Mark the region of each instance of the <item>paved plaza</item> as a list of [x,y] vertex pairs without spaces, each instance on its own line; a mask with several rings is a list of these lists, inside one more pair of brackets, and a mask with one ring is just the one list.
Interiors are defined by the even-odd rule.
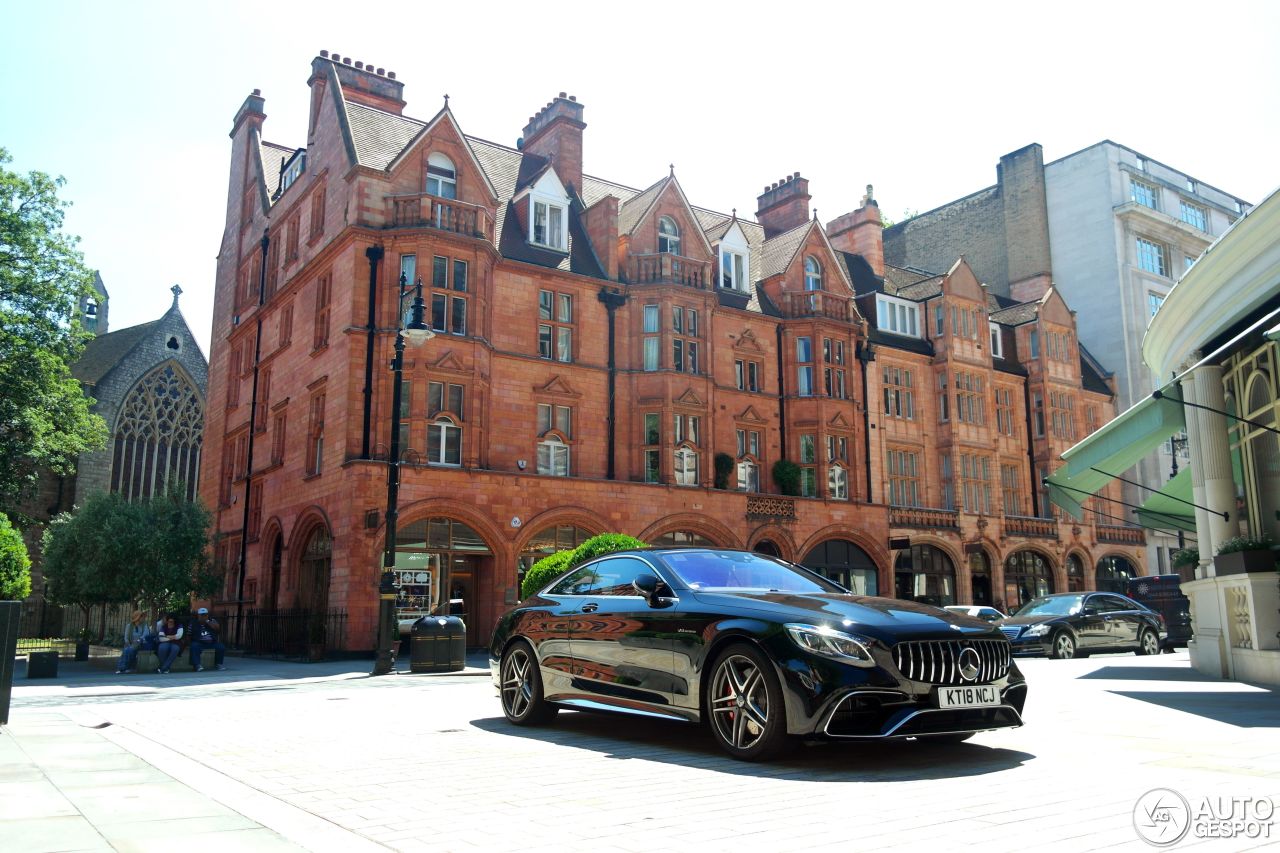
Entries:
[[[10,726],[0,732],[0,850],[143,850],[216,845],[219,850],[621,850],[1035,850],[1154,849],[1138,838],[1133,821],[1135,802],[1152,788],[1172,788],[1196,808],[1209,797],[1280,800],[1280,695],[1251,685],[1209,680],[1191,670],[1185,652],[1148,658],[1114,654],[1082,660],[1021,662],[1031,686],[1023,728],[983,734],[964,745],[891,744],[799,746],[790,758],[770,765],[745,765],[722,756],[701,728],[641,719],[565,712],[547,729],[518,729],[505,723],[489,679],[476,667],[464,675],[367,677],[368,662],[307,665],[230,659],[229,671],[135,677],[67,669],[56,682],[17,681]],[[1272,836],[1205,839],[1191,833],[1173,849],[1235,850],[1280,844],[1280,813],[1265,826]]]

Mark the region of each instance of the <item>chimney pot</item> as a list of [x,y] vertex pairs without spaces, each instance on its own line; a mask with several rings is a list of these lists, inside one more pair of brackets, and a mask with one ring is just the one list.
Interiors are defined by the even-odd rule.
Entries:
[[573,102],[576,102],[576,96],[570,94],[569,99],[569,100]]
[[261,90],[257,88],[255,88],[252,92],[254,96],[260,96],[261,94]]
[[350,66],[352,63],[352,59],[349,57],[344,57],[342,61],[343,61],[343,64]]
[[336,52],[331,55],[331,59],[335,62],[341,62],[341,56]]
[[388,78],[393,80],[396,79],[396,72],[390,70],[387,74]]
[[363,69],[364,66],[362,61],[356,61],[354,65],[356,69]]
[[561,98],[565,98],[567,97],[566,92],[562,91],[558,93],[558,97]]
[[800,176],[800,173],[801,172],[797,171],[793,173],[793,178],[797,178],[797,180]]
[[328,58],[330,54],[328,50],[320,50],[319,55],[323,58]]
[[381,67],[380,67],[376,69],[376,73],[380,76],[385,76],[385,69]]

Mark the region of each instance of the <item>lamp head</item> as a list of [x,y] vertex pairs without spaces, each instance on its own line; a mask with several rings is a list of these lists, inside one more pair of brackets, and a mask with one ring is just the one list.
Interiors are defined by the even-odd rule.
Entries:
[[403,330],[404,337],[408,345],[417,346],[434,337],[435,335],[434,331],[422,323],[412,323]]

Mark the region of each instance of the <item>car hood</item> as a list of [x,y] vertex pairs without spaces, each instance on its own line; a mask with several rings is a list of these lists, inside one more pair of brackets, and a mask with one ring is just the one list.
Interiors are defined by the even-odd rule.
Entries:
[[748,612],[777,621],[827,625],[835,629],[865,634],[890,643],[906,639],[951,639],[981,635],[1002,636],[992,625],[981,620],[928,605],[895,599],[830,593],[719,592],[695,592],[697,602],[729,614],[739,610],[745,616]]

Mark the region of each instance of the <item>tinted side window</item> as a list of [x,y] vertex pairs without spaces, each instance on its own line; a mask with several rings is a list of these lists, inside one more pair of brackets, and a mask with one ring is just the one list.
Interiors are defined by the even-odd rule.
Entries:
[[1116,611],[1124,611],[1143,610],[1144,608],[1131,600],[1117,596],[1108,596],[1107,600],[1110,609]]
[[637,596],[633,586],[634,581],[640,574],[656,574],[654,570],[642,560],[632,557],[618,557],[604,560],[593,565],[597,579],[590,594],[605,596]]
[[572,572],[548,591],[550,595],[588,595],[595,586],[596,574],[592,566],[580,568]]

